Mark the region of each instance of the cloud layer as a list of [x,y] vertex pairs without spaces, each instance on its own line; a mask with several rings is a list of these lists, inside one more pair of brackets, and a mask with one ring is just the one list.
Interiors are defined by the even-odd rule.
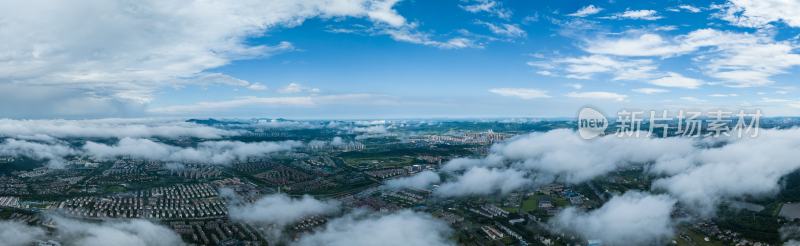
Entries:
[[294,148],[302,146],[301,142],[294,141],[272,142],[256,142],[248,143],[236,141],[211,141],[201,142],[194,148],[189,147],[183,148],[165,144],[146,139],[124,138],[115,144],[110,145],[88,141],[82,148],[86,154],[101,159],[109,159],[117,157],[126,156],[150,160],[220,164],[229,164],[234,161],[244,161],[251,157],[260,157],[272,153],[291,150]]
[[0,240],[6,245],[14,246],[29,245],[36,240],[54,240],[67,245],[74,245],[97,246],[107,245],[112,241],[114,245],[127,246],[166,246],[185,245],[178,234],[166,227],[143,220],[136,219],[132,220],[109,220],[96,223],[85,222],[61,217],[53,216],[52,219],[55,224],[54,231],[50,234],[46,234],[43,229],[15,222],[0,221]]
[[45,231],[40,228],[26,225],[19,222],[11,221],[0,221],[0,241],[9,246],[22,246],[31,245],[34,241],[45,237]]
[[212,127],[194,124],[178,120],[154,119],[109,119],[87,120],[24,120],[0,119],[0,136],[16,137],[44,135],[56,138],[118,138],[131,137],[135,138],[156,137],[168,138],[191,137],[210,139],[214,139],[238,134],[237,133]]
[[455,175],[454,179],[444,183],[436,193],[447,196],[482,195],[511,190],[527,185],[545,184],[554,181],[577,184],[597,178],[619,169],[634,166],[644,167],[645,174],[655,177],[652,187],[655,191],[664,192],[679,201],[696,214],[704,216],[713,216],[718,205],[725,201],[751,197],[773,196],[781,189],[780,181],[782,177],[800,169],[800,157],[795,150],[800,147],[800,129],[793,128],[784,130],[760,130],[758,137],[689,138],[680,137],[654,138],[649,137],[627,138],[610,135],[587,141],[579,138],[574,131],[563,129],[521,136],[493,146],[489,155],[481,159],[456,158],[445,164],[442,170]]
[[0,145],[0,155],[11,156],[22,156],[39,161],[47,161],[49,167],[56,168],[62,168],[66,164],[64,158],[66,156],[78,154],[79,152],[68,146],[61,144],[46,144],[22,140],[10,139],[5,139]]
[[621,167],[658,161],[675,159],[694,151],[694,140],[683,138],[622,138],[611,135],[587,141],[578,137],[574,131],[567,129],[558,129],[541,133],[533,133],[515,138],[507,142],[494,145],[491,149],[491,153],[485,159],[455,159],[445,164],[443,170],[455,171],[477,166],[502,166],[504,161],[516,169],[534,171],[537,178],[548,180],[556,179],[568,183],[580,183],[608,173]]
[[253,203],[249,204],[234,205],[229,208],[229,213],[232,219],[243,221],[249,223],[267,225],[276,225],[280,227],[296,222],[308,216],[325,215],[337,212],[339,209],[339,203],[334,201],[321,201],[307,195],[300,198],[291,198],[284,194],[276,194],[266,196]]
[[526,177],[526,173],[518,170],[512,169],[473,167],[460,176],[456,177],[456,180],[444,183],[435,191],[436,195],[444,197],[480,195],[489,195],[498,193],[505,194],[531,184],[531,180]]
[[390,180],[386,182],[386,186],[393,189],[401,189],[406,188],[419,189],[423,189],[427,188],[433,184],[438,184],[441,180],[439,174],[435,172],[431,171],[423,171],[412,176],[399,178]]
[[358,246],[381,245],[393,246],[410,245],[423,245],[434,246],[455,245],[448,239],[452,231],[445,223],[434,218],[428,214],[415,212],[408,210],[403,210],[398,212],[389,214],[380,214],[365,212],[353,212],[343,217],[331,220],[324,228],[302,237],[294,245],[308,246],[315,245],[348,246]]
[[114,241],[114,245],[127,246],[162,246],[185,245],[179,235],[170,229],[161,225],[157,225],[145,220],[107,221],[97,224],[56,217],[55,221],[57,224],[57,230],[60,240],[70,245],[102,246]]
[[745,138],[734,141],[718,148],[705,148],[694,151],[680,159],[669,162],[655,163],[654,169],[668,172],[675,175],[657,180],[653,184],[654,188],[666,190],[682,202],[706,215],[712,215],[719,203],[727,199],[733,199],[749,196],[757,196],[773,195],[781,189],[780,180],[783,176],[800,169],[800,155],[796,150],[800,145],[800,129],[790,129],[788,130],[763,130],[758,138]]
[[113,97],[136,103],[146,103],[152,99],[153,90],[162,86],[197,82],[202,83],[208,82],[240,85],[247,88],[257,85],[246,81],[215,77],[209,80],[206,70],[222,66],[235,60],[265,56],[294,48],[287,42],[279,42],[273,45],[249,45],[246,38],[261,36],[266,31],[279,26],[289,27],[298,25],[307,19],[316,17],[325,18],[351,17],[368,19],[376,24],[397,27],[405,25],[406,19],[393,10],[396,1],[389,0],[279,1],[198,2],[162,1],[111,2],[83,0],[69,3],[50,3],[39,1],[20,3],[0,3],[0,15],[5,16],[0,26],[0,38],[7,40],[0,55],[0,82],[10,82],[89,89],[92,96],[99,99]]
[[601,240],[604,245],[652,245],[662,243],[673,236],[671,213],[676,202],[673,198],[666,195],[651,195],[644,193],[629,191],[622,195],[613,197],[601,207],[595,210],[587,212],[580,211],[575,208],[568,208],[561,211],[549,221],[551,225],[562,231],[574,232],[588,240]]

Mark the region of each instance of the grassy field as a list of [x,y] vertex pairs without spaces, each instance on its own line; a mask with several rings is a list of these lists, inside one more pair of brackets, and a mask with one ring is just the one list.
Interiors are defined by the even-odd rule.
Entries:
[[[522,203],[522,211],[527,212],[537,210],[538,208],[539,199],[542,197],[547,197],[547,195],[541,194],[537,194],[527,197]],[[551,197],[552,204],[556,207],[565,207],[570,205],[568,200],[560,197]]]
[[115,193],[124,192],[128,189],[124,186],[120,185],[108,185],[103,187],[103,192],[106,193]]
[[370,158],[348,157],[344,157],[342,158],[344,162],[347,166],[358,168],[386,168],[403,167],[415,164],[415,158],[408,156],[396,156],[392,157],[374,157]]
[[524,212],[529,212],[538,209],[538,201],[539,203],[538,195],[533,195],[524,200],[521,207]]
[[500,208],[508,212],[515,213],[519,212],[519,208],[511,207],[502,207]]

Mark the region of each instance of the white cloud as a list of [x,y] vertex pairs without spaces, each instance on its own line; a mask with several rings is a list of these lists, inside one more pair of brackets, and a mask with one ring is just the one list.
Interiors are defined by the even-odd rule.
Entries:
[[541,98],[550,98],[546,91],[536,89],[524,88],[493,88],[489,90],[489,92],[503,96],[510,97],[515,97],[527,100]]
[[265,225],[276,225],[282,227],[297,222],[306,217],[331,214],[339,211],[339,203],[335,201],[321,201],[307,195],[300,198],[292,198],[284,194],[272,194],[264,197],[250,204],[233,205],[229,207],[229,212],[232,219],[242,221],[249,223]]
[[661,35],[648,33],[627,37],[609,39],[605,38],[588,41],[586,46],[582,48],[589,53],[598,54],[622,56],[672,56],[694,51],[698,48],[694,45],[690,45],[686,43],[675,42],[664,39]]
[[633,89],[634,92],[636,92],[649,95],[654,94],[670,92],[668,90],[657,88],[636,88],[638,89]]
[[21,83],[4,83],[0,77],[0,113],[3,117],[33,119],[46,118],[79,119],[110,117],[137,117],[142,116],[146,105],[131,97],[138,97],[131,91],[129,97],[125,98],[113,96],[107,92],[96,91],[83,88],[69,88],[61,86],[39,85],[32,85]]
[[485,22],[480,21],[476,22],[489,28],[492,33],[510,38],[517,38],[524,37],[528,34],[523,30],[516,24],[505,24],[507,23],[496,24]]
[[339,94],[335,95],[319,95],[297,96],[269,97],[246,97],[228,100],[216,101],[205,101],[182,105],[177,105],[157,107],[148,109],[148,112],[161,115],[179,115],[183,116],[200,114],[201,115],[206,115],[210,113],[217,113],[236,109],[252,107],[275,107],[282,106],[305,107],[315,107],[321,105],[356,103],[363,103],[363,100],[372,100],[373,104],[385,102],[391,102],[386,100],[382,101],[385,97],[379,95],[363,94]]
[[676,200],[666,195],[651,195],[644,193],[629,191],[622,195],[613,197],[599,208],[588,212],[582,212],[574,208],[568,208],[563,210],[550,220],[550,224],[563,231],[574,232],[588,240],[601,240],[604,245],[649,245],[664,244],[672,237],[674,232],[671,214]]
[[697,13],[701,12],[701,9],[693,6],[691,5],[680,5],[676,8],[688,11],[692,13]]
[[48,166],[52,168],[63,168],[66,164],[64,159],[66,156],[78,154],[79,152],[66,145],[58,143],[56,144],[51,144],[39,143],[22,140],[10,139],[6,139],[0,146],[0,155],[11,156],[23,156],[34,160],[43,161],[48,161]]
[[386,120],[361,120],[353,122],[355,126],[372,126],[385,125],[390,122]]
[[341,137],[337,136],[330,141],[330,143],[331,145],[336,146],[340,146],[345,144],[344,140]]
[[568,83],[570,84],[566,84],[566,86],[570,87],[576,90],[579,90],[583,88],[583,85],[582,84],[574,83]]
[[680,74],[672,72],[668,72],[666,76],[656,79],[648,81],[654,85],[665,87],[667,87],[693,89],[700,87],[704,82],[700,80],[686,77]]
[[702,68],[705,74],[713,78],[723,80],[726,85],[733,87],[748,87],[768,85],[772,83],[770,77],[786,73],[789,68],[800,66],[800,55],[795,52],[798,45],[788,41],[777,41],[766,33],[740,33],[710,29],[700,29],[684,35],[676,36],[670,39],[666,39],[659,35],[650,33],[636,34],[626,37],[610,39],[601,39],[589,41],[583,50],[595,54],[638,57],[643,56],[671,57],[697,52],[704,48],[708,48],[712,51],[694,57],[694,61]]
[[268,87],[262,84],[258,83],[252,83],[251,85],[247,86],[248,89],[253,90],[260,91],[267,90],[268,88]]
[[423,171],[412,176],[399,178],[390,180],[386,182],[386,186],[393,189],[401,189],[405,188],[420,189],[425,189],[433,184],[437,184],[441,181],[440,176],[436,172],[430,171]]
[[25,224],[19,222],[13,221],[0,221],[0,242],[3,242],[4,245],[11,246],[25,246],[32,245],[34,241],[45,237],[45,232],[43,229],[36,227],[29,226]]
[[666,9],[667,11],[676,12],[680,12],[684,11],[692,13],[698,13],[702,12],[702,9],[691,5],[685,4],[681,5],[679,5],[675,7],[669,7]]
[[248,143],[235,141],[211,141],[201,142],[194,148],[189,147],[185,148],[165,144],[146,139],[123,138],[113,145],[109,145],[88,141],[82,148],[85,154],[102,159],[109,159],[124,156],[128,156],[150,160],[208,163],[215,164],[229,164],[235,161],[241,161],[246,160],[251,157],[258,157],[277,152],[289,151],[303,144],[296,141],[270,142],[252,142]]
[[[568,183],[580,183],[608,173],[620,167],[662,160],[674,159],[693,151],[693,144],[691,139],[674,138],[627,138],[610,135],[587,141],[579,137],[576,132],[568,129],[559,129],[541,133],[533,133],[515,138],[505,143],[497,144],[492,147],[489,158],[499,158],[512,162],[512,166],[519,169],[531,170],[541,178],[548,180],[556,179]],[[494,163],[500,162],[495,160],[487,162]]]
[[482,40],[487,38],[475,35],[464,29],[460,29],[453,34],[443,36],[448,38],[436,38],[434,32],[428,32],[419,30],[420,22],[409,22],[399,26],[386,26],[382,25],[374,26],[368,26],[360,24],[356,24],[346,27],[328,26],[327,31],[333,33],[339,33],[360,34],[374,36],[383,35],[387,35],[395,41],[404,42],[434,47],[442,49],[482,48],[483,48]]
[[[514,138],[504,143],[496,144],[492,147],[489,155],[482,159],[457,158],[450,161],[442,167],[443,171],[451,173],[478,168],[504,168],[530,174],[528,178],[537,184],[541,184],[556,181],[568,183],[581,183],[609,173],[615,170],[632,165],[643,165],[654,162],[667,162],[680,159],[694,151],[695,141],[689,138],[651,138],[644,134],[639,138],[627,138],[610,135],[587,141],[579,137],[576,132],[568,129],[559,129],[546,132],[534,133]],[[655,134],[660,134],[656,128]]]
[[674,25],[665,25],[663,26],[658,26],[653,28],[653,30],[660,31],[673,31],[678,29],[678,27]]
[[[177,1],[98,2],[89,0],[54,3],[43,1],[30,1],[23,3],[0,2],[0,14],[4,21],[0,23],[0,39],[6,40],[0,53],[0,83],[24,86],[45,86],[67,90],[85,90],[104,105],[122,103],[136,107],[152,100],[154,91],[165,86],[198,83],[195,79],[203,80],[205,71],[229,64],[231,61],[266,56],[294,48],[289,42],[280,42],[274,45],[251,45],[245,40],[262,35],[272,28],[297,26],[310,17],[328,18],[351,17],[369,19],[378,26],[389,28],[408,26],[404,18],[394,10],[395,0],[270,1],[249,1],[225,2],[205,1],[188,3]],[[246,88],[261,89],[259,85],[240,80]]]
[[603,8],[597,7],[593,5],[587,5],[589,6],[585,6],[578,10],[574,13],[570,14],[568,14],[568,16],[579,17],[585,17],[591,15],[597,14],[603,10]]
[[136,219],[132,220],[112,220],[90,223],[56,216],[51,218],[54,225],[52,233],[46,233],[42,228],[9,221],[0,221],[0,239],[4,245],[13,246],[31,245],[37,240],[54,240],[65,245],[74,245],[97,246],[107,245],[112,241],[114,245],[125,246],[176,246],[185,245],[178,234],[166,227],[143,220]]
[[353,131],[359,133],[363,133],[373,135],[381,134],[385,134],[388,133],[388,129],[383,125],[374,125],[370,126],[360,127],[353,128]]
[[385,29],[380,32],[390,36],[393,40],[399,41],[423,45],[445,49],[479,48],[484,47],[480,44],[471,39],[464,37],[456,37],[441,41],[433,39],[430,34],[421,32],[416,30],[416,24],[412,23],[403,27]]
[[380,214],[357,211],[340,218],[332,219],[323,229],[304,235],[292,245],[304,246],[319,245],[342,246],[367,246],[376,245],[399,246],[411,245],[444,246],[456,245],[449,239],[453,230],[444,222],[434,218],[428,214],[404,210],[389,214]]
[[300,96],[296,97],[248,97],[223,101],[203,102],[199,102],[192,104],[167,106],[151,108],[148,111],[155,114],[168,115],[189,115],[199,113],[220,112],[229,109],[251,106],[311,106],[315,104],[312,97],[308,96]]
[[439,188],[434,191],[434,194],[444,197],[479,195],[486,195],[498,193],[505,194],[531,184],[531,180],[527,178],[525,173],[514,169],[503,169],[495,168],[473,167],[468,170],[462,175],[458,176],[455,181],[448,182],[441,184]]
[[[254,83],[219,73],[201,73],[189,78],[185,79],[186,83],[192,83],[201,85],[220,84],[241,87],[253,90],[266,90],[267,88],[262,84],[258,83]],[[290,44],[287,44],[287,48],[291,46]]]
[[683,100],[695,103],[699,103],[706,102],[706,100],[690,96],[683,96],[685,97],[680,97],[681,100]]
[[699,212],[704,215],[712,215],[717,204],[727,199],[732,199],[748,196],[757,197],[775,194],[781,187],[780,181],[783,176],[800,169],[800,164],[796,161],[799,157],[796,150],[800,145],[800,130],[796,129],[784,130],[766,130],[762,129],[757,138],[751,138],[733,139],[731,143],[718,148],[699,149],[684,157],[683,162],[659,162],[655,164],[654,170],[671,170],[672,176],[656,180],[653,184],[654,189],[666,190],[690,208]]
[[651,60],[645,59],[624,59],[601,55],[588,55],[590,56],[571,57],[554,59],[549,62],[530,62],[529,65],[543,69],[549,73],[553,70],[561,70],[565,77],[576,79],[591,79],[596,74],[609,74],[613,75],[613,80],[637,80],[653,78],[656,67]]
[[771,76],[785,73],[788,69],[800,65],[800,55],[795,52],[797,45],[787,41],[776,41],[771,37],[760,34],[740,34],[729,32],[724,32],[707,29],[691,32],[688,37],[694,41],[689,43],[700,46],[704,43],[715,43],[717,54],[701,61],[706,63],[705,67],[709,76],[727,81],[729,86],[738,87],[746,87],[767,85],[772,83]]
[[469,12],[474,13],[486,12],[502,19],[509,19],[512,15],[512,11],[508,9],[502,7],[501,3],[494,0],[465,0],[469,4],[460,5],[461,8]]
[[441,170],[447,172],[453,172],[464,171],[472,168],[473,167],[499,167],[501,163],[498,162],[503,159],[496,158],[500,156],[490,155],[483,159],[463,158],[456,158],[449,161],[443,166]]
[[624,101],[627,97],[627,95],[620,94],[611,92],[595,91],[591,92],[571,92],[565,95],[568,96],[566,97],[585,99],[608,100],[620,101]]
[[717,7],[722,11],[716,15],[724,20],[728,21],[735,25],[747,27],[754,27],[758,28],[765,27],[774,22],[781,22],[791,27],[800,27],[800,2],[788,0],[731,0],[727,3]]
[[145,220],[129,220],[107,221],[99,223],[91,223],[58,217],[53,218],[56,225],[56,229],[57,239],[67,245],[103,246],[112,241],[115,245],[126,246],[162,246],[185,245],[178,234],[166,227],[154,224]]
[[663,17],[659,16],[657,11],[653,10],[627,10],[622,13],[618,13],[614,15],[606,17],[612,19],[628,19],[649,20],[657,20]]
[[[657,178],[652,185],[653,190],[666,192],[676,199],[686,208],[700,215],[712,216],[721,202],[746,198],[760,198],[777,194],[781,188],[781,181],[786,175],[800,170],[799,156],[796,149],[800,148],[800,129],[772,130],[760,129],[757,137],[736,138],[735,131],[731,132],[732,137],[706,138],[673,137],[663,138],[653,138],[644,136],[639,138],[628,138],[611,135],[586,141],[578,137],[573,130],[561,129],[542,133],[535,133],[518,137],[492,147],[490,154],[483,159],[455,159],[443,166],[442,171],[453,173],[462,170],[470,170],[453,180],[444,184],[435,193],[449,193],[453,195],[491,194],[502,186],[501,179],[516,180],[505,176],[516,177],[523,181],[513,187],[553,182],[581,183],[623,168],[638,165]],[[493,172],[508,172],[508,175],[491,175]]]
[[315,88],[307,87],[297,83],[291,83],[286,86],[278,90],[279,93],[289,94],[300,93],[318,93],[321,91],[317,88]]
[[737,97],[738,95],[739,94],[731,93],[726,94],[720,93],[714,93],[716,94],[711,94],[708,96],[713,97]]
[[[138,137],[159,137],[176,138],[184,136],[206,138],[217,138],[236,134],[231,132],[180,121],[168,120],[133,119],[106,119],[102,120],[74,121],[56,120],[49,121],[0,120],[0,134],[10,137],[0,143],[0,155],[22,156],[36,160],[48,162],[50,168],[62,168],[65,164],[64,158],[73,155],[89,155],[99,158],[113,158],[119,156],[131,156],[154,160],[177,161],[208,162],[218,164],[226,164],[236,160],[243,160],[249,157],[260,156],[274,152],[287,151],[299,146],[300,142],[266,142],[246,143],[231,141],[212,141],[200,142],[196,148],[181,148]],[[73,138],[71,137],[92,138],[121,138],[116,145],[108,145],[89,141],[80,149],[75,149],[57,138]]]
[[137,138],[152,137],[172,138],[187,137],[194,137],[206,139],[212,139],[235,135],[239,133],[207,126],[195,124],[179,120],[159,119],[110,119],[88,120],[22,120],[0,119],[0,135],[17,138],[24,136],[45,135],[57,138],[116,138],[133,137]]
[[763,99],[762,97],[760,101],[766,103],[783,103],[790,102],[793,100],[777,98],[772,98],[764,97]]

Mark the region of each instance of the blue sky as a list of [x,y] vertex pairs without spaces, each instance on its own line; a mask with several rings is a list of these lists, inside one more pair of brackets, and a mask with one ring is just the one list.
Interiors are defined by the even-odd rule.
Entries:
[[[66,8],[43,9],[32,4],[17,4],[15,13],[8,13],[0,37],[17,37],[18,41],[1,48],[0,60],[8,69],[0,69],[0,81],[9,97],[0,110],[8,118],[180,117],[387,118],[474,117],[550,117],[573,116],[581,106],[592,105],[610,113],[622,108],[653,109],[762,109],[767,115],[797,115],[800,109],[796,85],[800,55],[797,51],[800,22],[800,4],[775,0],[758,1],[512,1],[477,0],[407,1],[370,0],[324,1],[227,2],[194,3],[187,6],[153,1],[101,3],[87,0]],[[79,20],[82,14],[103,12],[106,17],[89,20]],[[25,30],[40,29],[44,30],[20,36]],[[29,16],[48,16],[35,21]]]

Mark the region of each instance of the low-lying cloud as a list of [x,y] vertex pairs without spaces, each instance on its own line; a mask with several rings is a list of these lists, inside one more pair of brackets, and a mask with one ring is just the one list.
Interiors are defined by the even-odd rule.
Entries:
[[164,226],[158,225],[148,221],[139,219],[127,220],[109,220],[96,223],[85,222],[61,217],[53,216],[54,230],[48,235],[42,228],[31,226],[17,222],[7,221],[0,221],[0,239],[3,245],[17,246],[30,245],[37,240],[54,240],[65,245],[102,246],[111,244],[122,246],[179,246],[185,244],[177,233]]
[[100,246],[107,245],[112,241],[114,245],[125,246],[166,246],[185,245],[179,235],[165,226],[158,225],[148,221],[139,219],[115,221],[107,221],[97,224],[56,217],[57,231],[59,240],[69,245]]
[[659,169],[667,169],[666,165],[673,164],[672,170],[677,170],[675,175],[657,180],[652,184],[655,189],[662,189],[667,191],[689,207],[706,215],[712,215],[717,205],[724,200],[750,196],[758,196],[773,195],[781,189],[780,181],[782,177],[800,169],[800,155],[797,151],[800,147],[800,129],[789,129],[787,130],[764,130],[759,137],[738,139],[718,148],[698,149],[683,158],[684,161],[668,163],[656,163],[655,167]]
[[193,162],[219,164],[229,164],[234,161],[244,161],[251,157],[255,157],[264,156],[271,153],[286,151],[302,146],[302,142],[294,141],[270,142],[256,142],[248,143],[236,141],[208,141],[199,143],[195,148],[190,147],[184,148],[161,143],[146,139],[124,138],[117,143],[110,145],[88,141],[82,148],[86,154],[101,159],[108,159],[123,156],[153,160],[180,162]]
[[24,246],[31,245],[34,241],[45,237],[45,232],[41,228],[29,226],[25,224],[19,222],[13,221],[0,221],[0,240],[4,245],[11,246]]
[[622,167],[633,164],[641,164],[678,158],[695,150],[693,140],[686,138],[625,138],[613,136],[607,136],[587,141],[578,137],[573,130],[559,129],[543,133],[534,133],[516,138],[506,143],[498,144],[492,147],[492,154],[499,156],[508,161],[518,168],[534,171],[539,175],[551,176],[561,181],[569,183],[580,183],[608,173]]
[[50,144],[40,143],[22,140],[10,139],[5,139],[0,146],[0,155],[9,156],[22,156],[39,161],[47,161],[47,165],[52,168],[63,168],[66,164],[64,157],[78,153],[79,152],[70,147],[62,144]]
[[291,151],[304,145],[300,141],[260,142],[218,141],[207,141],[198,143],[196,147],[180,147],[158,142],[148,139],[124,138],[113,144],[107,144],[88,141],[80,148],[75,148],[61,141],[50,143],[11,139],[9,138],[0,143],[0,155],[9,156],[21,156],[40,161],[46,161],[49,168],[63,168],[66,164],[65,158],[74,155],[88,156],[100,160],[108,160],[120,157],[129,157],[150,160],[169,162],[184,162],[227,165],[237,161],[245,161],[249,158],[263,157],[274,153]]
[[[450,161],[443,166],[442,171],[456,174],[456,181],[446,183],[436,192],[443,195],[472,195],[490,194],[503,184],[517,180],[514,184],[530,183],[534,185],[557,181],[573,184],[581,183],[610,173],[621,168],[640,166],[646,171],[642,174],[657,177],[652,186],[654,190],[663,191],[674,197],[692,211],[704,216],[713,216],[720,202],[750,197],[760,197],[773,195],[780,191],[780,178],[800,169],[800,154],[796,151],[800,146],[800,128],[781,130],[761,129],[758,138],[742,137],[693,138],[681,137],[653,138],[647,137],[627,138],[610,135],[587,141],[580,139],[573,130],[562,129],[524,135],[493,146],[487,156],[479,159],[459,158]],[[513,178],[496,181],[501,170]],[[469,182],[473,180],[489,180],[484,182]],[[473,178],[484,175],[488,178]]]
[[587,240],[601,240],[604,245],[654,245],[663,243],[673,235],[673,223],[671,219],[671,213],[677,201],[667,195],[654,195],[633,191],[629,191],[622,195],[613,197],[601,207],[592,211],[584,212],[574,208],[568,208],[563,210],[550,220],[550,224],[557,230],[576,233]]
[[518,189],[529,185],[533,182],[527,177],[525,172],[513,169],[474,167],[465,172],[463,175],[456,177],[454,181],[443,183],[434,193],[439,196],[448,197],[478,195],[488,195],[498,193],[505,194]]
[[340,204],[336,200],[328,201],[324,201],[318,200],[308,195],[298,198],[292,198],[284,194],[276,194],[266,196],[250,204],[246,204],[234,205],[229,207],[229,213],[232,219],[254,224],[275,225],[282,227],[289,224],[297,222],[305,217],[331,214],[339,211]]
[[140,119],[109,119],[87,120],[24,120],[0,119],[0,136],[14,137],[23,136],[45,135],[57,138],[83,137],[88,138],[123,138],[127,137],[136,138],[157,137],[168,138],[193,137],[207,139],[217,139],[227,136],[237,135],[238,133],[232,131],[176,120]]
[[447,172],[455,172],[468,170],[474,167],[499,167],[503,164],[503,160],[501,156],[491,154],[485,158],[480,159],[470,158],[456,158],[449,161],[442,166],[441,170]]
[[430,187],[431,185],[440,183],[441,179],[438,173],[431,171],[423,171],[412,176],[404,177],[390,180],[386,182],[386,187],[393,189],[401,189],[405,188],[420,189],[424,189]]
[[300,238],[294,245],[301,246],[321,245],[338,246],[365,246],[378,245],[395,246],[418,245],[435,246],[456,245],[449,238],[453,231],[445,222],[435,219],[429,214],[404,210],[390,214],[382,214],[357,211],[332,220],[323,228]]

